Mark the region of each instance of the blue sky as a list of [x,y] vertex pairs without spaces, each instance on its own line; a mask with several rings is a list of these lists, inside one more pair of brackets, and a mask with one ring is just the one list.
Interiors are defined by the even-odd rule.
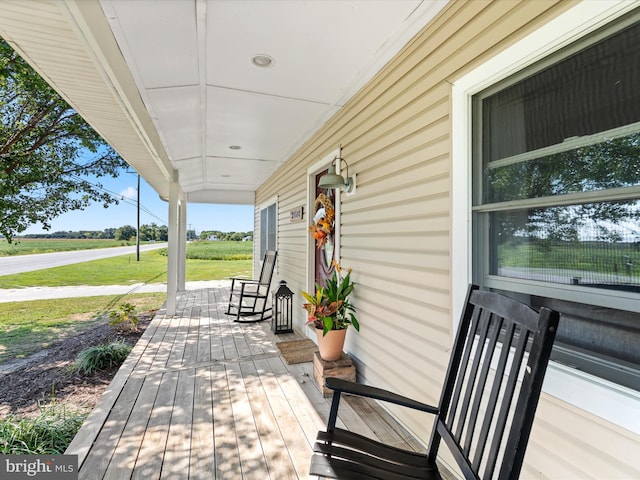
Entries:
[[[106,209],[100,204],[94,204],[82,211],[69,212],[52,220],[49,232],[62,231],[96,230],[101,231],[107,228],[116,228],[126,225],[136,226],[137,220],[136,192],[137,184],[137,174],[124,173],[116,178],[102,178],[98,180],[104,188],[122,199],[118,205],[112,205]],[[197,235],[204,230],[217,230],[225,232],[236,231],[253,231],[253,205],[187,204],[187,227],[196,230]],[[168,218],[168,203],[161,200],[156,192],[141,178],[141,214],[140,221],[141,225],[153,223],[166,225]],[[39,223],[28,228],[23,234],[47,233]]]

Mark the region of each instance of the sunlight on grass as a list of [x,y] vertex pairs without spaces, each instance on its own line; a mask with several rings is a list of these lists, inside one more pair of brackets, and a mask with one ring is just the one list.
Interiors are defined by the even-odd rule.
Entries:
[[159,308],[163,305],[166,296],[163,292],[153,294],[146,294],[88,297],[20,302],[0,303],[0,364],[14,358],[21,358],[47,347],[64,338],[100,324],[109,322],[108,312],[125,301],[135,306],[138,313]]
[[[0,288],[18,288],[34,286],[113,285],[130,285],[136,283],[166,283],[167,258],[158,251],[141,252],[139,263],[135,259],[135,254],[115,257],[53,268],[4,276],[0,276]],[[252,260],[195,260],[187,259],[186,266],[186,281],[219,280],[235,276],[251,276],[252,268]]]
[[[24,357],[49,346],[57,341],[103,322],[108,323],[108,313],[125,301],[134,305],[137,312],[160,308],[165,301],[166,293],[89,297],[21,302],[0,303],[0,364],[10,359]],[[166,249],[140,253],[140,262],[136,261],[135,254],[126,255],[42,270],[11,275],[0,276],[0,288],[21,288],[41,286],[46,287],[84,285],[92,286],[109,285],[128,285],[140,283],[166,283],[167,267]],[[248,242],[203,242],[191,248],[198,259],[188,258],[186,264],[186,281],[222,280],[235,276],[250,277],[252,272],[252,261],[246,252],[252,252],[252,244]]]

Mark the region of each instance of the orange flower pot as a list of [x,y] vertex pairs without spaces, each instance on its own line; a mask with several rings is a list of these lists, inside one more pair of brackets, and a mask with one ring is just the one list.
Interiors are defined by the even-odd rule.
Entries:
[[321,358],[326,361],[335,361],[340,359],[342,355],[347,329],[333,330],[328,331],[326,335],[323,336],[323,330],[316,328],[316,332],[318,340],[319,353]]

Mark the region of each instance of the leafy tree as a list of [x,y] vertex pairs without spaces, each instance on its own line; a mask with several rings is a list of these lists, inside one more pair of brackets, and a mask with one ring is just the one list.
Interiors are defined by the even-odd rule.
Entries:
[[168,228],[166,225],[163,225],[159,226],[156,232],[155,240],[160,241],[168,241]]
[[135,239],[136,235],[136,229],[130,225],[126,225],[119,228],[115,230],[115,240],[122,240],[127,241],[131,239]]
[[159,226],[156,223],[146,224],[140,226],[140,241],[168,241],[168,227],[163,225],[164,226]]
[[151,225],[143,224],[144,225],[140,225],[139,236],[140,234],[140,240],[143,241],[148,241],[152,239],[154,239],[153,232],[151,227],[153,227]]
[[108,228],[106,229],[105,229],[99,237],[99,238],[108,239],[115,239],[115,233],[116,229],[114,228]]
[[215,238],[219,240],[222,240],[224,236],[224,233],[220,231],[210,230],[206,230],[208,231],[202,231],[200,235],[201,240],[206,240],[211,237],[212,238],[216,237]]
[[0,38],[0,114],[2,121],[0,125],[0,232],[8,241],[31,225],[40,222],[45,230],[50,229],[50,220],[67,211],[83,209],[93,202],[101,202],[106,207],[119,201],[85,178],[90,177],[117,176],[126,163],[39,75]]

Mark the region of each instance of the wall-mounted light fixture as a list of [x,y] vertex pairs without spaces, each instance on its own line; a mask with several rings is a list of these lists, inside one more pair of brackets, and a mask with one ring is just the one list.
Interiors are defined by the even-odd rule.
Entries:
[[[328,173],[319,178],[318,186],[322,188],[332,189],[341,189],[347,193],[351,193],[355,187],[355,177],[349,177],[347,162],[341,157],[341,147],[340,152],[333,162],[328,168]],[[346,166],[346,178],[336,173],[336,165],[340,165],[342,161]]]

